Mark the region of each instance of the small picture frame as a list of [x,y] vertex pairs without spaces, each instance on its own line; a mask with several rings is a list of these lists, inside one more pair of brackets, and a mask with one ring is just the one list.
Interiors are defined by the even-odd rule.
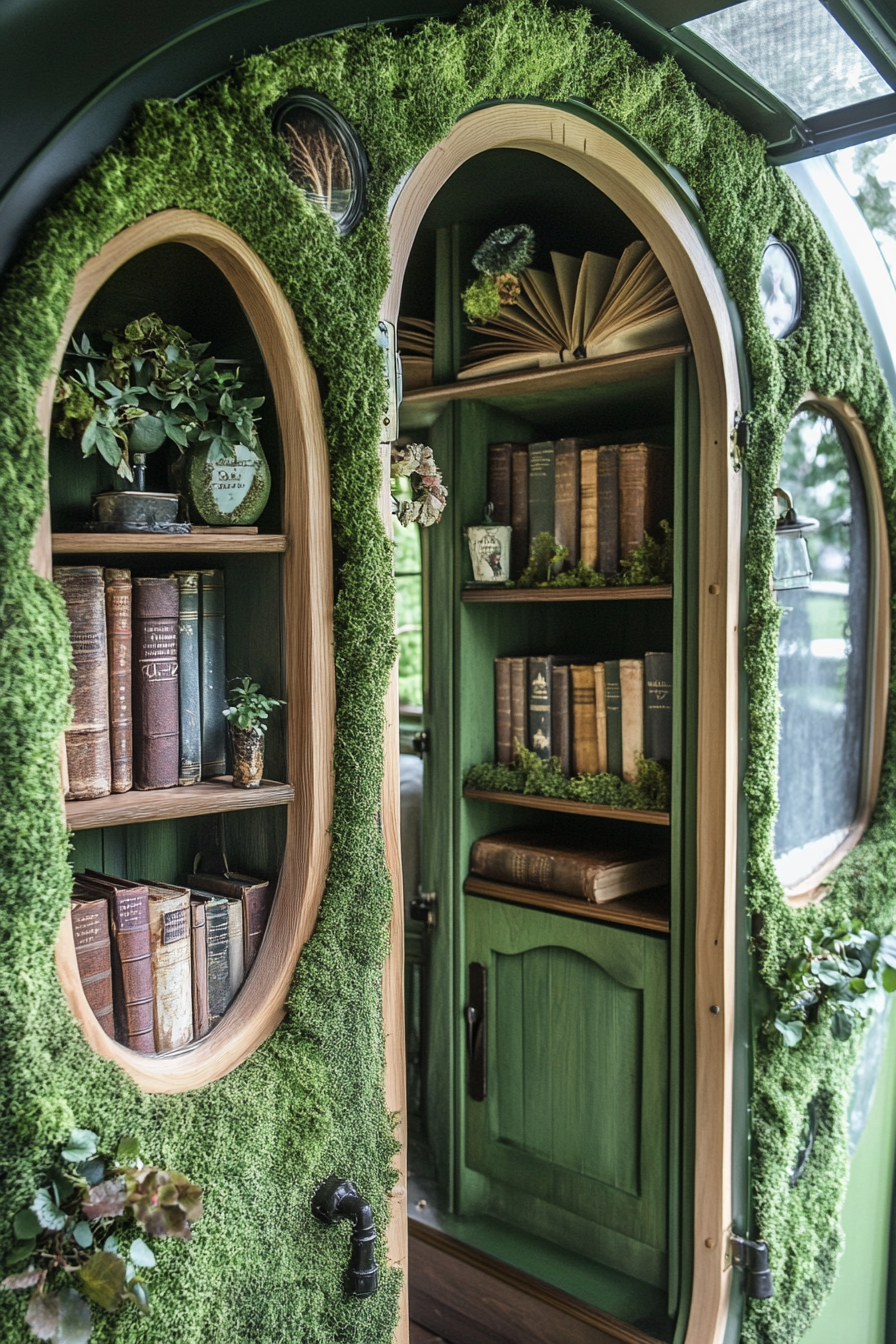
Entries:
[[272,112],[272,130],[287,144],[290,156],[286,166],[287,174],[308,200],[324,209],[333,220],[340,234],[347,235],[363,217],[368,166],[364,149],[354,128],[326,97],[311,90],[294,90],[276,104]]

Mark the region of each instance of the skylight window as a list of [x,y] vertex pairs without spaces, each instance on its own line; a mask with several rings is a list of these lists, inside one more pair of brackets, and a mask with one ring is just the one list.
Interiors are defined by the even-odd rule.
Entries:
[[687,22],[684,26],[772,93],[804,119],[890,94],[893,90],[819,0],[743,0],[735,5]]

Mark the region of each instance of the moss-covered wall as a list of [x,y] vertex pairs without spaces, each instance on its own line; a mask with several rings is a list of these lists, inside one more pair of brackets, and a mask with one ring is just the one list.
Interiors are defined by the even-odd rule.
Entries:
[[[878,455],[892,536],[896,429],[871,345],[832,249],[786,175],[765,167],[763,146],[696,94],[671,60],[650,65],[583,11],[557,13],[527,0],[475,5],[455,24],[429,22],[401,37],[376,27],[294,44],[245,62],[228,77],[182,104],[151,103],[34,232],[21,262],[6,279],[0,318],[0,812],[3,1061],[0,1127],[6,1211],[28,1198],[55,1147],[74,1124],[94,1128],[110,1144],[122,1132],[138,1133],[148,1155],[174,1163],[206,1187],[206,1213],[190,1245],[161,1246],[154,1319],[104,1317],[97,1339],[139,1340],[386,1341],[392,1329],[399,1281],[393,1272],[369,1303],[347,1302],[340,1289],[347,1239],[312,1227],[307,1198],[317,1179],[334,1169],[350,1174],[372,1197],[379,1225],[385,1223],[393,1141],[383,1102],[380,984],[390,897],[376,815],[382,765],[382,700],[392,653],[390,556],[375,506],[382,363],[372,334],[388,271],[386,205],[393,186],[466,110],[487,98],[585,99],[684,173],[700,199],[712,248],[741,311],[754,382],[754,411],[747,465],[753,509],[746,551],[748,586],[750,901],[766,917],[762,969],[771,982],[819,914],[785,909],[771,860],[777,727],[776,608],[767,590],[772,554],[772,489],[784,430],[804,388],[844,396],[859,409]],[[338,713],[332,863],[319,923],[297,969],[285,1023],[253,1058],[229,1077],[193,1095],[149,1098],[87,1049],[63,1002],[51,953],[68,894],[65,829],[58,799],[56,744],[67,714],[66,626],[58,598],[28,570],[28,553],[43,503],[43,453],[34,410],[78,268],[121,228],[171,205],[205,211],[238,231],[270,267],[295,309],[311,358],[324,378],[339,588],[336,609]],[[856,1044],[838,1045],[821,1029],[795,1052],[761,1032],[756,1062],[754,1168],[757,1227],[770,1242],[776,1297],[751,1309],[746,1339],[786,1344],[798,1339],[822,1300],[840,1248],[837,1216],[846,1178],[845,1109]],[[265,110],[296,85],[323,91],[357,127],[371,167],[366,218],[351,236],[342,239],[287,180]],[[838,872],[826,910],[854,914],[880,931],[892,925],[896,887],[896,756],[891,713],[880,801],[870,832]],[[792,244],[803,268],[806,305],[802,326],[783,343],[769,338],[756,300],[760,255],[769,231]],[[806,1104],[820,1090],[822,1121],[810,1170],[794,1191],[787,1179]],[[25,1339],[23,1295],[0,1294],[0,1328],[8,1340]]]

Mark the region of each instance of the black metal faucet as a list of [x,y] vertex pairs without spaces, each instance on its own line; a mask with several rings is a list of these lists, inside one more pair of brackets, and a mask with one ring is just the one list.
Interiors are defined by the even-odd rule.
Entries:
[[377,1234],[370,1205],[361,1195],[352,1181],[332,1175],[312,1195],[311,1205],[314,1216],[325,1225],[333,1225],[344,1219],[350,1219],[353,1225],[351,1235],[351,1257],[346,1277],[346,1287],[351,1296],[365,1298],[373,1295],[378,1289],[378,1267],[374,1259],[374,1247]]

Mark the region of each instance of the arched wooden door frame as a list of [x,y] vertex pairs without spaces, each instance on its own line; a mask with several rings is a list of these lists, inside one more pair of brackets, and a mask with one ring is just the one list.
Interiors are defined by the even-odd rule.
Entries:
[[[607,195],[629,216],[657,255],[674,287],[690,334],[700,391],[699,719],[697,757],[697,871],[695,963],[696,1119],[692,1300],[685,1344],[720,1344],[726,1327],[731,1279],[726,1253],[732,1217],[732,1091],[734,1034],[738,784],[738,644],[742,486],[729,449],[741,402],[735,339],[724,292],[706,244],[674,193],[632,150],[604,130],[566,110],[543,105],[505,103],[467,114],[419,163],[395,197],[390,222],[392,277],[381,308],[381,318],[396,324],[407,261],[426,209],[443,184],[466,160],[493,148],[514,148],[539,153],[573,169]],[[391,716],[397,725],[397,687]],[[397,744],[391,767],[397,779]]]

